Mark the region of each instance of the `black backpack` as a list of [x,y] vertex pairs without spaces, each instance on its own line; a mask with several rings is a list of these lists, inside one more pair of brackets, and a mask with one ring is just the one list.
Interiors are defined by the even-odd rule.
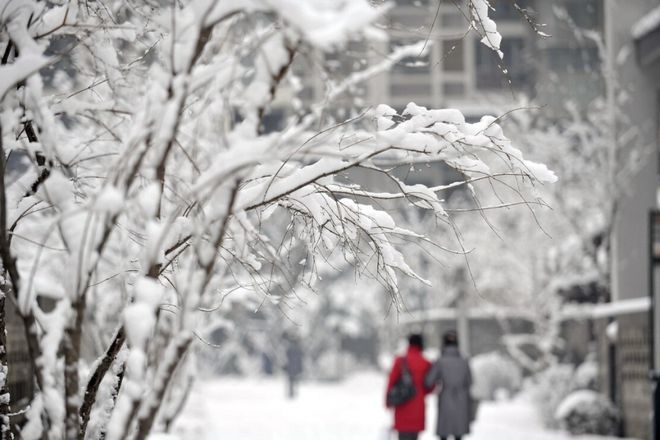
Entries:
[[411,373],[408,367],[407,362],[405,357],[403,357],[401,363],[401,373],[399,377],[387,393],[386,400],[387,407],[397,407],[411,400],[416,395],[416,390]]

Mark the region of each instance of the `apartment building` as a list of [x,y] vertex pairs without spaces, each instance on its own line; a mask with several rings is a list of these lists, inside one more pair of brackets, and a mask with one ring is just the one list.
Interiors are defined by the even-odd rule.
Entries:
[[[609,362],[601,362],[601,366],[609,373],[616,402],[623,412],[623,434],[631,437],[660,439],[658,412],[660,403],[657,389],[654,403],[650,373],[659,369],[660,311],[658,304],[660,296],[658,269],[649,260],[657,262],[657,255],[649,251],[656,248],[650,233],[655,225],[649,221],[657,217],[648,215],[660,209],[657,196],[660,185],[660,172],[658,150],[660,133],[660,0],[629,0],[625,2],[604,0],[605,32],[606,47],[612,58],[621,60],[621,54],[630,51],[630,58],[626,61],[611,64],[621,82],[630,85],[630,98],[624,103],[616,103],[642,134],[645,144],[643,165],[632,175],[626,191],[628,195],[622,200],[615,226],[615,235],[612,253],[613,264],[612,297],[614,303],[640,304],[636,310],[610,318],[618,327],[615,340],[610,342],[615,354]],[[629,146],[621,142],[617,145],[623,158],[629,151]],[[652,426],[651,414],[655,414],[655,429]],[[629,127],[616,127],[618,133]]]
[[[377,76],[364,85],[362,93],[363,103],[370,105],[385,103],[402,110],[408,102],[414,102],[420,105],[437,108],[452,107],[463,111],[468,118],[477,118],[486,113],[493,113],[515,102],[520,93],[529,94],[533,87],[533,63],[529,62],[533,47],[533,31],[522,15],[514,6],[513,0],[500,0],[492,2],[495,8],[492,14],[503,37],[501,47],[505,57],[501,61],[496,53],[479,42],[480,38],[476,32],[470,31],[469,14],[463,3],[446,0],[397,0],[380,25],[388,37],[386,41],[374,41],[356,51],[348,50],[342,57],[366,58],[371,63],[376,63],[397,47],[424,41],[428,42],[424,56],[407,58],[398,63],[389,71]],[[516,3],[522,7],[532,4],[531,0],[519,1]]]
[[495,8],[492,14],[503,37],[501,48],[505,55],[502,61],[492,50],[480,43],[478,33],[469,30],[469,12],[459,2],[415,1],[400,0],[387,16],[386,28],[389,36],[389,49],[422,40],[429,40],[428,54],[422,59],[405,59],[371,85],[375,89],[372,93],[397,108],[401,108],[411,101],[430,107],[453,107],[464,111],[468,117],[478,117],[490,107],[494,108],[511,101],[516,93],[528,93],[531,87],[531,64],[524,61],[531,48],[531,29],[515,8],[512,1],[500,1],[492,3]]

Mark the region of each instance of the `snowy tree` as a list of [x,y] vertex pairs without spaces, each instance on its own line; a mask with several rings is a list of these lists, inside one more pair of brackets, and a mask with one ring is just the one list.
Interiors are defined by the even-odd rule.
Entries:
[[[515,119],[516,140],[523,145],[530,145],[535,154],[563,177],[555,188],[543,187],[540,196],[553,208],[553,214],[543,218],[543,233],[526,219],[528,235],[537,237],[532,241],[546,246],[534,246],[508,255],[527,267],[527,285],[536,290],[530,298],[536,305],[538,332],[528,337],[518,338],[518,342],[530,343],[533,339],[549,358],[561,345],[559,339],[564,305],[569,302],[588,303],[609,301],[611,286],[611,244],[621,199],[629,194],[628,182],[639,167],[645,151],[639,127],[629,124],[624,113],[617,111],[614,116],[616,120],[615,126],[624,128],[613,133],[609,114],[604,97],[598,97],[583,109],[569,102],[564,118],[549,119],[543,116],[517,115]],[[616,99],[625,99],[626,93],[619,89]],[[521,223],[515,228],[526,228]]]
[[[503,125],[516,144],[527,147],[532,154],[559,174],[562,179],[555,185],[539,188],[540,199],[552,208],[552,214],[541,216],[522,216],[520,209],[514,208],[486,212],[487,223],[473,217],[465,217],[462,225],[468,245],[480,244],[470,259],[480,269],[476,276],[476,284],[487,299],[489,288],[525,305],[525,309],[531,311],[536,330],[533,334],[505,338],[511,352],[529,370],[538,372],[557,360],[557,353],[561,351],[561,329],[566,302],[594,303],[610,300],[611,278],[611,244],[621,200],[630,195],[629,183],[647,154],[649,146],[643,143],[645,125],[632,122],[624,110],[629,103],[629,87],[616,74],[616,66],[628,62],[631,47],[624,47],[613,60],[599,32],[578,28],[564,8],[554,8],[557,17],[573,35],[576,44],[582,51],[583,65],[576,67],[594,84],[599,85],[599,93],[592,99],[580,101],[558,82],[548,87],[564,99],[561,108],[548,109],[543,102],[522,98],[518,110],[508,113]],[[495,240],[496,235],[507,237],[525,235],[527,240]],[[595,64],[587,55],[588,48],[593,48],[597,54]],[[489,233],[494,240],[478,240]],[[496,302],[510,301],[506,298],[496,298]],[[495,253],[499,255],[497,260],[488,257]],[[545,72],[549,78],[554,78],[553,72]],[[516,267],[515,271],[502,269]]]
[[[451,221],[441,196],[449,187],[466,186],[477,197],[493,179],[521,189],[556,180],[546,166],[526,160],[505,136],[493,116],[469,124],[457,110],[432,110],[410,103],[401,114],[384,104],[330,127],[318,126],[323,110],[342,93],[403,58],[423,53],[424,42],[397,49],[381,61],[331,84],[322,102],[303,104],[298,99],[283,129],[269,132],[264,123],[279,93],[300,94],[292,67],[300,56],[343,48],[348,41],[380,37],[375,24],[386,8],[362,0],[297,2],[290,0],[101,2],[0,0],[0,40],[4,48],[0,73],[1,168],[6,171],[0,191],[0,249],[5,275],[3,288],[24,323],[37,392],[26,413],[27,422],[22,426],[12,424],[10,399],[3,384],[2,431],[5,438],[19,432],[21,438],[140,439],[168,427],[184,394],[173,387],[183,372],[187,353],[226,295],[239,291],[249,301],[280,303],[292,290],[272,287],[291,284],[287,261],[292,249],[299,249],[309,262],[308,277],[314,277],[314,263],[337,251],[360,272],[368,272],[385,287],[395,307],[399,305],[398,276],[418,277],[396,246],[405,240],[442,245],[443,239],[398,224],[378,204],[385,200],[405,200],[411,210],[424,210],[440,221]],[[449,186],[408,185],[390,172],[396,165],[438,161],[458,170],[462,179]],[[485,0],[471,0],[474,27],[488,47],[499,51],[499,36]],[[347,183],[338,176],[355,168],[379,173],[396,187],[391,192]]]

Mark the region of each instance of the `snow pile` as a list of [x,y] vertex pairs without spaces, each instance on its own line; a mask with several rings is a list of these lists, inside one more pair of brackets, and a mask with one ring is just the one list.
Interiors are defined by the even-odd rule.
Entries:
[[511,359],[497,352],[492,352],[475,356],[470,360],[470,364],[473,381],[472,392],[473,396],[479,400],[494,400],[498,395],[506,394],[510,396],[519,390],[522,382],[522,373],[520,367]]
[[616,435],[618,431],[618,426],[620,417],[617,409],[606,397],[592,390],[578,390],[568,395],[560,404],[555,413],[555,418],[561,423],[562,427],[569,431],[572,435],[592,434],[601,435]]
[[572,384],[574,373],[574,366],[565,364],[558,364],[547,369],[539,374],[535,378],[535,383],[532,390],[532,395],[537,406],[542,419],[545,425],[551,428],[558,428],[559,424],[555,418],[556,409],[563,400],[567,396],[574,390]]

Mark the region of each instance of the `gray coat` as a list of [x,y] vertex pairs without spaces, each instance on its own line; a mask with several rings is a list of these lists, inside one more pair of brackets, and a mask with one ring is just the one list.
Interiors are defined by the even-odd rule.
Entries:
[[434,385],[438,385],[438,415],[436,432],[439,437],[462,436],[469,432],[470,416],[470,389],[472,381],[468,362],[460,354],[457,347],[449,346],[443,350],[441,357],[435,362],[425,378],[425,385],[429,388]]
[[291,341],[286,350],[286,361],[285,370],[287,375],[291,378],[298,378],[302,374],[303,368],[303,354],[301,346],[295,341]]

